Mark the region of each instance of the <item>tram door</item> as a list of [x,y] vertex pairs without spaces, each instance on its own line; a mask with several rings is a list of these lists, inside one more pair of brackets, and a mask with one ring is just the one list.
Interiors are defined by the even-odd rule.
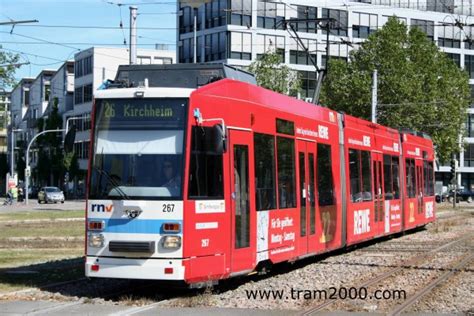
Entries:
[[415,159],[416,180],[416,188],[417,208],[417,213],[416,217],[418,221],[421,216],[420,214],[424,214],[423,209],[423,160],[419,159]]
[[254,199],[251,195],[255,193],[254,182],[254,172],[253,159],[250,159],[253,155],[252,137],[250,132],[229,130],[229,136],[230,142],[229,146],[231,190],[231,232],[232,236],[231,241],[231,268],[232,272],[240,271],[250,269],[254,267],[256,259],[255,251],[256,233],[256,218]]
[[299,183],[298,187],[299,215],[299,220],[300,218],[298,253],[301,254],[316,252],[317,248],[316,227],[316,211],[315,181],[316,155],[316,143],[299,140],[297,141],[298,178]]
[[375,236],[381,235],[384,233],[385,211],[384,207],[383,172],[382,168],[383,164],[383,157],[381,153],[372,153],[372,159],[374,196],[374,222]]

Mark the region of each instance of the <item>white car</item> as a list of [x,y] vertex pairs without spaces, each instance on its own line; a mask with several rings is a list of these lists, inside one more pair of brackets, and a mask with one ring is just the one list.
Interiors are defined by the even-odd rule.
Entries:
[[64,194],[59,188],[55,187],[42,187],[38,193],[38,203],[42,204],[42,202],[46,203],[51,202],[57,203],[58,202],[64,203],[65,199]]

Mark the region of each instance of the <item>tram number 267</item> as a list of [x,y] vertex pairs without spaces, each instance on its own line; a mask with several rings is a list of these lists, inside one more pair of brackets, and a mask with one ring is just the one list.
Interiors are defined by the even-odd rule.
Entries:
[[174,209],[175,205],[173,204],[163,204],[163,207],[162,212],[174,212]]

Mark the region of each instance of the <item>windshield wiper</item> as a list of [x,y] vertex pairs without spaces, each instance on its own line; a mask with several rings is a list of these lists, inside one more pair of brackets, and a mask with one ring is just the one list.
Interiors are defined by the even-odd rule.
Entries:
[[[131,200],[130,199],[130,198],[120,187],[120,183],[118,183],[118,181],[110,176],[109,173],[102,169],[98,167],[94,167],[94,168],[100,175],[104,175],[107,179],[107,182],[111,184],[114,187],[109,191],[108,196],[109,197],[111,191],[115,189],[123,199]],[[101,183],[101,181],[98,182]]]

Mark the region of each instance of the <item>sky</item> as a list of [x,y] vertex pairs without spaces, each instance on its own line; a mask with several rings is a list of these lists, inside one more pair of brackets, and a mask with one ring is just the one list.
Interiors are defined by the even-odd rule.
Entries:
[[18,68],[15,74],[17,80],[26,77],[35,77],[44,69],[57,70],[65,60],[73,60],[75,53],[93,46],[108,47],[125,47],[124,40],[129,44],[130,5],[137,6],[137,42],[138,48],[154,49],[156,43],[169,44],[169,49],[176,50],[176,0],[0,0],[0,22],[28,20],[38,20],[38,23],[18,24],[12,29],[12,25],[0,25],[0,39],[1,51],[19,54],[21,63],[29,63]]

